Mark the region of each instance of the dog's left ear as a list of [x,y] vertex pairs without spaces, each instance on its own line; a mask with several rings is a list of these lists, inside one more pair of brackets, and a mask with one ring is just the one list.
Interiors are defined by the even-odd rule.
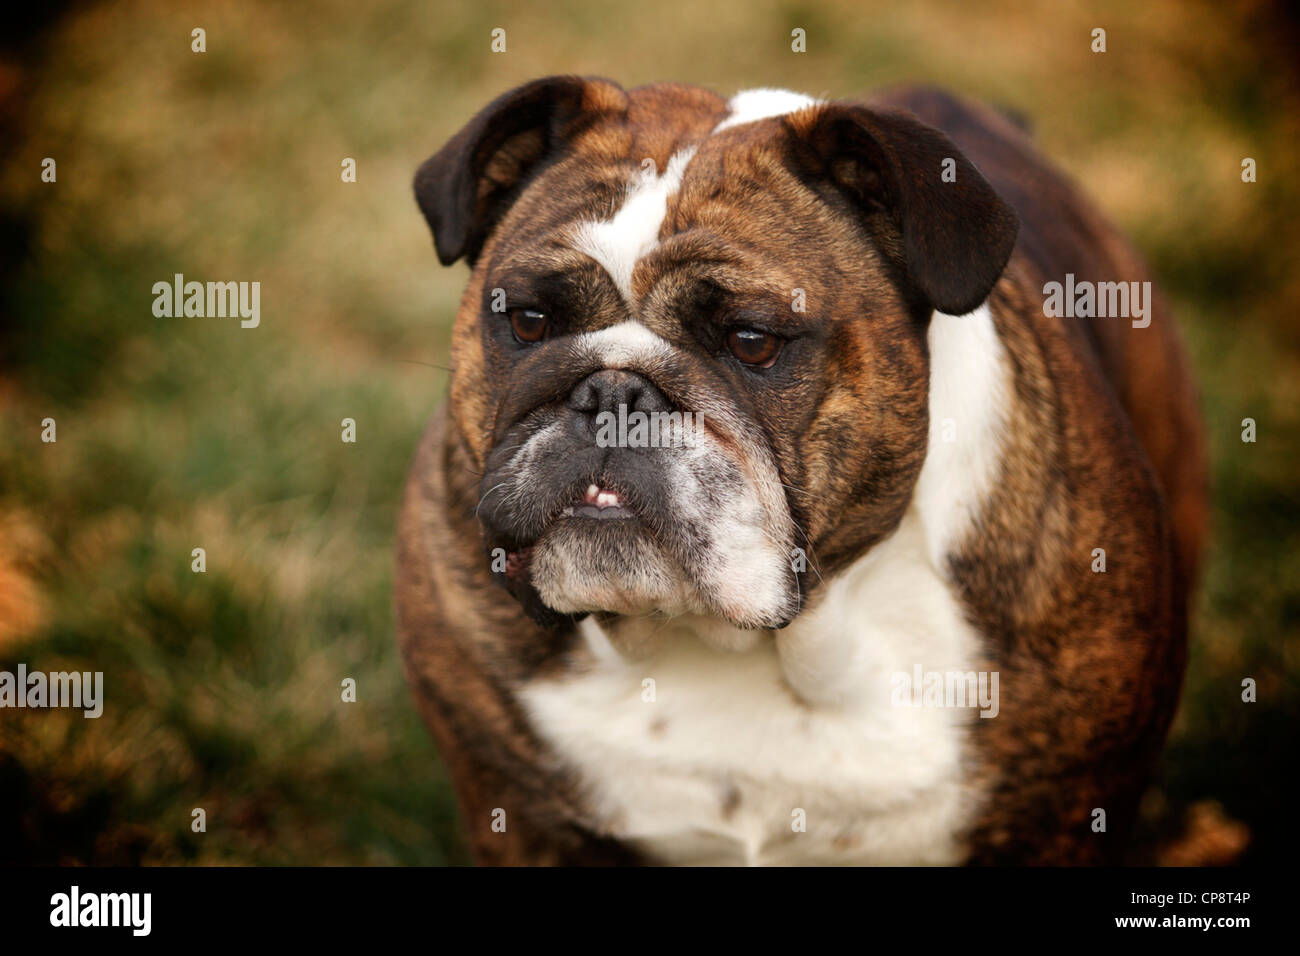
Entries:
[[1019,227],[1018,217],[949,138],[907,113],[874,110],[851,103],[828,103],[803,110],[782,118],[791,139],[795,169],[808,180],[830,184],[851,202],[871,227],[886,228],[894,234],[880,244],[887,250],[901,248],[901,259],[908,276],[935,309],[953,315],[967,314],[984,301],[1007,265]]
[[530,176],[541,164],[559,154],[600,115],[627,110],[627,97],[622,88],[608,80],[562,75],[536,80],[503,94],[482,110],[418,170],[413,183],[417,201],[433,233],[439,260],[447,266],[464,256],[472,266],[487,239]]

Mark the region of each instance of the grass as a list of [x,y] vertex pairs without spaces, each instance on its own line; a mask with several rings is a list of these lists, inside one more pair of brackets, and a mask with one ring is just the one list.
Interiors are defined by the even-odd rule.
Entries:
[[[492,96],[551,71],[607,75],[629,86],[668,78],[727,91],[764,84],[842,96],[900,80],[925,80],[1016,108],[1034,119],[1038,141],[1139,241],[1175,304],[1200,376],[1214,460],[1215,540],[1197,610],[1184,704],[1147,807],[1143,853],[1165,861],[1205,816],[1248,832],[1247,861],[1277,857],[1290,817],[1279,775],[1300,702],[1300,508],[1294,488],[1300,452],[1300,286],[1290,268],[1297,241],[1297,89],[1285,49],[1295,27],[1272,20],[1268,5],[1010,3],[907,6],[796,2],[723,3],[704,26],[685,0],[650,8],[575,0],[548,5],[412,3],[287,5],[234,3],[190,7],[139,1],[72,6],[33,43],[0,59],[0,115],[7,144],[0,167],[0,666],[105,671],[109,706],[95,722],[61,712],[0,712],[0,859],[47,862],[435,864],[466,861],[446,780],[405,688],[394,648],[389,595],[395,510],[404,473],[423,421],[444,395],[447,335],[464,271],[438,269],[408,186],[413,169]],[[236,320],[154,318],[151,286],[178,271],[193,279],[261,281],[262,326],[241,331]],[[1092,27],[1108,29],[1108,53],[1089,52]],[[1240,704],[1240,681],[1258,680],[1259,703]],[[340,183],[341,158],[357,158],[358,183]],[[1259,182],[1240,182],[1242,157],[1257,158]],[[808,53],[789,52],[793,27],[808,30]],[[507,29],[507,53],[489,53],[489,32]],[[57,159],[58,183],[39,181],[43,157]],[[205,28],[208,53],[190,52],[190,30]],[[58,443],[41,443],[40,421],[56,419]],[[1242,418],[1258,421],[1258,442],[1240,441]],[[342,418],[357,420],[358,442],[340,441]],[[206,573],[189,570],[194,547],[206,549]],[[340,682],[356,679],[357,703],[341,701]],[[191,832],[191,811],[206,810],[207,832]]]

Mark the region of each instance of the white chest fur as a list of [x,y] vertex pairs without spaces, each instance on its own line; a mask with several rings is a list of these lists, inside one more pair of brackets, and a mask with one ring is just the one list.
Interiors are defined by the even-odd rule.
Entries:
[[942,557],[970,528],[996,471],[1004,411],[1005,364],[987,306],[964,318],[935,314],[931,327],[930,447],[912,506],[895,533],[825,585],[820,601],[780,632],[760,636],[747,651],[719,650],[699,636],[714,624],[689,616],[658,624],[650,655],[630,660],[619,654],[590,619],[581,626],[590,657],[581,671],[528,685],[520,697],[542,737],[578,775],[588,807],[607,830],[660,862],[734,864],[946,864],[963,859],[962,837],[982,800],[969,776],[967,734],[976,717],[973,709],[900,707],[891,693],[898,673],[972,671],[980,639],[964,618],[940,570]]
[[[589,807],[612,832],[661,862],[737,864],[858,863],[951,863],[961,858],[956,838],[975,802],[964,784],[962,734],[970,712],[893,706],[890,677],[920,664],[927,670],[963,669],[975,642],[936,575],[927,571],[919,523],[910,516],[895,536],[832,584],[821,604],[779,635],[744,653],[712,649],[687,630],[689,623],[667,625],[653,657],[631,661],[618,658],[592,624],[583,628],[596,660],[587,673],[532,685],[523,698],[543,736],[581,774]],[[846,689],[839,703],[810,703],[795,692],[783,666],[804,656],[830,668]]]

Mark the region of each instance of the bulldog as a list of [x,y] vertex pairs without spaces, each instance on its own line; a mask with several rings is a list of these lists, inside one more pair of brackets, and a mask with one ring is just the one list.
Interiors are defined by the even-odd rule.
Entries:
[[[1143,787],[1175,709],[1184,665],[1187,604],[1206,527],[1205,461],[1195,390],[1175,326],[1157,291],[1142,325],[1088,308],[1043,309],[1049,283],[1149,283],[1149,274],[1130,246],[1005,116],[931,89],[898,89],[861,101],[824,101],[770,88],[724,97],[694,86],[663,84],[627,90],[605,79],[559,76],[534,81],[495,99],[417,171],[414,191],[444,266],[465,259],[471,270],[453,330],[450,396],[418,445],[400,512],[394,605],[406,674],[453,782],[473,856],[483,864],[1076,864],[1121,860]],[[679,414],[655,442],[627,421]]]

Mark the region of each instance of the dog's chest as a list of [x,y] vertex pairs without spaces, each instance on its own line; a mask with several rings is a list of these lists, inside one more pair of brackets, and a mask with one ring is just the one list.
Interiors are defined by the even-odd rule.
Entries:
[[631,843],[654,862],[714,864],[827,864],[954,863],[964,856],[961,840],[980,798],[969,781],[966,739],[973,716],[969,710],[907,707],[896,698],[897,677],[920,667],[928,671],[968,670],[977,651],[976,637],[927,560],[919,520],[910,514],[896,534],[834,582],[820,603],[776,635],[766,634],[748,651],[715,650],[697,636],[699,622],[660,622],[650,656],[631,660],[615,652],[596,625],[583,623],[590,658],[581,671],[529,685],[520,695],[540,735],[578,776],[588,811],[609,834]]

